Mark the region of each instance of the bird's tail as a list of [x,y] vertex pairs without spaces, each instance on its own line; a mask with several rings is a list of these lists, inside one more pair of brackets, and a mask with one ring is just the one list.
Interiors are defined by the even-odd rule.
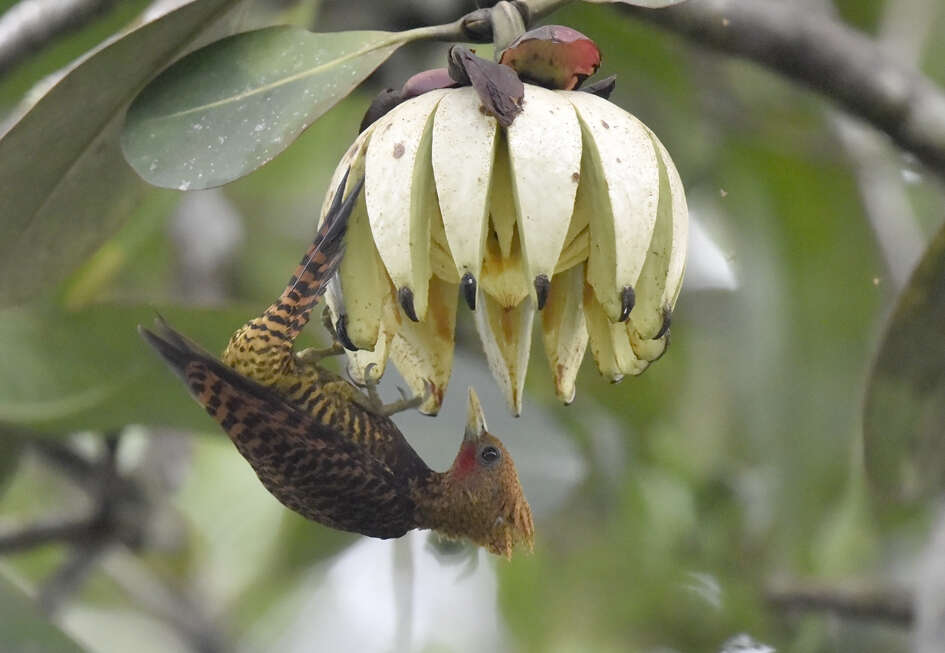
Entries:
[[[198,345],[177,332],[158,316],[153,330],[139,326],[139,333],[161,356],[185,383],[193,397],[203,406],[212,419],[218,422],[248,460],[253,461],[252,449],[264,445],[253,427],[269,419],[287,418],[297,412],[273,390],[257,383],[217,360]],[[299,421],[295,426],[304,431],[306,426]]]
[[323,223],[309,249],[302,258],[279,300],[266,311],[287,318],[289,322],[286,333],[293,341],[308,321],[311,311],[326,291],[328,283],[338,267],[344,252],[344,238],[349,218],[364,182],[363,178],[356,183],[348,195],[344,197],[348,175],[347,171],[339,184]]
[[289,282],[277,301],[267,308],[261,316],[248,322],[233,335],[223,356],[224,363],[266,386],[280,377],[291,359],[295,340],[309,320],[311,312],[327,289],[328,283],[338,267],[344,252],[344,239],[349,218],[364,182],[362,177],[345,197],[348,175],[347,171],[337,189],[325,218],[312,244],[302,258]]
[[219,362],[210,354],[198,345],[170,327],[162,317],[157,316],[153,330],[138,325],[139,333],[161,356],[178,376],[184,381],[194,398],[205,406],[209,405],[215,391],[212,389],[218,380],[228,377],[240,377],[235,372]]

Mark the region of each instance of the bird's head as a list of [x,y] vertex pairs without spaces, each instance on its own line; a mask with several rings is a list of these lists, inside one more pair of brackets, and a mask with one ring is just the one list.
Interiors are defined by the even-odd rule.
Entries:
[[495,554],[510,557],[514,547],[520,543],[533,548],[534,527],[530,508],[521,487],[513,460],[501,441],[488,432],[481,406],[474,390],[469,388],[468,418],[463,440],[458,453],[448,473],[450,481],[460,497],[455,516],[455,534],[467,537]]

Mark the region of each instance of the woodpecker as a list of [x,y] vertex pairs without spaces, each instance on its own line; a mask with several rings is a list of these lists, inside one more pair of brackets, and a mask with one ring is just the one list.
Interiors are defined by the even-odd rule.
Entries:
[[330,527],[380,538],[396,538],[413,529],[431,529],[452,539],[466,538],[507,559],[517,545],[533,546],[534,525],[512,458],[500,440],[489,432],[475,390],[469,389],[467,425],[453,465],[445,472],[430,470],[389,417],[390,413],[418,403],[409,399],[390,406],[381,405],[372,386],[366,396],[360,389],[318,364],[321,352],[294,352],[294,343],[341,261],[347,221],[364,181],[349,185],[346,174],[312,243],[279,299],[260,316],[246,323],[230,338],[221,362],[158,318],[154,330],[138,327],[142,335],[182,379],[196,400],[221,425],[267,489],[284,505],[311,520]]

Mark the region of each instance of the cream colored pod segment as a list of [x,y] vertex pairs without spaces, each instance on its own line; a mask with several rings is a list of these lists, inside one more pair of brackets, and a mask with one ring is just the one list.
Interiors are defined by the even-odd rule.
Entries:
[[498,132],[497,120],[482,113],[478,96],[470,86],[445,95],[440,102],[434,117],[432,132],[432,164],[437,196],[442,218],[443,233],[459,279],[469,274],[474,280],[480,280],[489,221],[489,203]]
[[[614,381],[643,372],[648,365],[663,354],[668,343],[668,324],[683,280],[688,236],[688,214],[682,183],[668,152],[648,128],[630,114],[606,100],[585,92],[562,92],[576,108],[584,136],[581,183],[572,221],[589,224],[589,245],[583,307],[589,343],[601,374]],[[632,289],[634,303],[625,322],[621,320],[627,288]],[[562,381],[559,385],[573,387]]]
[[[347,352],[350,360],[349,370],[354,380],[360,383],[380,378],[386,366],[389,345],[399,317],[393,306],[393,291],[389,277],[375,246],[363,192],[355,204],[349,219],[346,249],[336,279],[330,284],[326,293],[326,301],[336,330],[343,330],[352,344],[360,349],[355,352]],[[364,131],[354,142],[342,158],[333,175],[321,210],[319,224],[323,221],[331,200],[346,171],[350,166],[349,185],[355,183],[365,172],[365,156],[371,135],[371,131]]]
[[[348,352],[350,374],[356,382],[374,381],[383,373],[388,357],[392,358],[413,393],[427,396],[420,409],[433,415],[439,410],[451,372],[458,290],[451,256],[444,238],[431,245],[431,231],[438,235],[443,232],[432,171],[431,144],[434,110],[447,91],[441,90],[424,94],[386,114],[359,136],[335,171],[329,191],[333,193],[349,164],[353,169],[349,179],[357,179],[357,173],[365,174],[365,190],[352,215],[345,253],[336,284],[330,285],[327,300],[335,326],[343,324],[349,339],[360,351]],[[410,295],[413,316],[405,315],[400,298],[405,289]],[[432,276],[434,268],[449,268],[445,279]]]
[[493,118],[482,113],[479,100],[472,87],[454,90],[440,102],[433,125],[432,160],[445,236],[460,279],[473,280],[481,285],[475,299],[475,322],[489,366],[514,415],[521,412],[536,305],[546,303],[551,280],[566,239],[579,178],[581,154],[581,131],[575,112],[566,100],[543,88],[526,85],[522,112],[503,133]]

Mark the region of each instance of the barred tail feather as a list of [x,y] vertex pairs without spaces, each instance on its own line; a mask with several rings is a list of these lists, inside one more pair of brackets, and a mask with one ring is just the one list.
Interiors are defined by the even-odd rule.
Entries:
[[248,322],[234,334],[223,355],[223,362],[250,378],[264,385],[271,385],[281,378],[292,363],[295,340],[308,321],[312,310],[324,293],[342,258],[348,221],[363,184],[363,178],[344,196],[347,184],[347,172],[338,187],[325,218],[312,244],[299,264],[283,293],[261,316]]
[[177,375],[184,381],[192,395],[201,403],[206,405],[205,382],[211,372],[216,376],[228,376],[241,377],[216,359],[201,347],[170,327],[162,317],[158,316],[155,322],[154,331],[139,325],[138,330],[141,336],[154,348]]
[[[311,311],[324,294],[341,261],[344,251],[344,238],[351,213],[364,182],[363,177],[343,200],[349,172],[346,172],[338,187],[324,221],[309,249],[303,257],[278,302],[271,307],[274,312],[287,320],[286,331],[290,340],[294,340],[308,321]],[[285,309],[289,311],[289,315],[284,314]]]
[[191,394],[224,429],[233,439],[239,434],[234,431],[236,409],[248,403],[254,404],[261,414],[284,415],[297,413],[297,409],[289,404],[273,390],[258,383],[219,361],[201,347],[172,328],[159,315],[153,331],[139,325],[138,329],[143,338],[153,347],[184,382]]

